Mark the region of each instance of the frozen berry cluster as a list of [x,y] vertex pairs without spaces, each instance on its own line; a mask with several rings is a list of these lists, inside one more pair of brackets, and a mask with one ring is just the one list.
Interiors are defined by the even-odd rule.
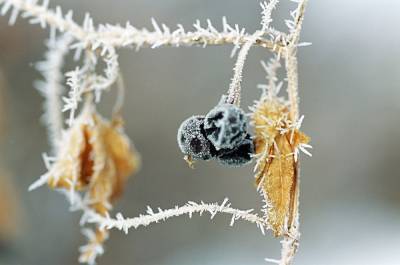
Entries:
[[222,164],[228,166],[237,167],[245,165],[251,162],[254,151],[254,146],[252,138],[248,131],[248,122],[244,111],[235,105],[227,103],[221,102],[205,116],[199,115],[190,117],[182,123],[179,129],[177,138],[180,149],[184,154],[189,156],[193,159],[200,160],[205,160],[216,159]]

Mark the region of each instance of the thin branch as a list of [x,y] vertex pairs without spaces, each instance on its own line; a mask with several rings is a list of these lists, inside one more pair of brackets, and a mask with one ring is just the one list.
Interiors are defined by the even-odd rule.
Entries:
[[[285,64],[288,83],[288,94],[290,105],[290,112],[291,120],[295,123],[297,123],[299,119],[298,78],[297,46],[299,41],[305,9],[308,0],[297,0],[298,4],[297,9],[292,13],[293,21],[287,23],[290,30],[289,40],[285,55]],[[299,174],[297,180],[296,203],[297,205],[294,216],[294,225],[290,229],[281,242],[282,246],[281,254],[280,265],[292,265],[294,257],[298,249],[300,235],[299,228],[299,212],[298,208],[299,182],[300,175]]]
[[299,117],[299,109],[298,86],[298,66],[296,54],[296,48],[287,49],[287,53],[285,55],[285,65],[288,84],[287,90],[290,104],[290,117],[293,122],[297,121]]
[[299,117],[299,111],[298,88],[298,74],[297,51],[297,46],[304,17],[305,8],[308,0],[301,0],[298,5],[297,9],[291,15],[295,18],[291,23],[287,23],[291,31],[290,36],[290,40],[285,53],[285,65],[287,74],[288,86],[288,91],[289,101],[291,106],[290,113],[292,121],[297,121]]
[[299,41],[300,34],[304,18],[305,10],[308,0],[296,0],[296,1],[298,4],[297,8],[292,14],[292,15],[294,18],[293,22],[294,26],[295,27],[291,28],[291,41],[293,44],[297,44]]
[[36,64],[36,68],[40,71],[45,80],[39,81],[35,83],[36,87],[45,98],[44,109],[45,107],[45,113],[44,117],[47,125],[49,138],[53,150],[53,154],[57,154],[58,144],[61,138],[61,133],[63,126],[61,107],[61,96],[64,90],[63,86],[61,83],[64,77],[61,71],[64,63],[64,58],[69,50],[69,46],[72,41],[72,36],[66,34],[56,40],[50,39],[47,44],[49,49],[45,55],[45,60]]
[[69,32],[73,36],[78,39],[83,39],[88,34],[81,27],[72,20],[73,11],[69,11],[64,17],[61,11],[61,8],[57,7],[56,11],[52,11],[48,9],[49,1],[44,1],[42,5],[39,5],[37,0],[33,0],[29,1],[25,0],[0,0],[0,2],[3,6],[1,10],[1,14],[4,15],[6,14],[8,10],[13,9],[12,14],[10,18],[10,24],[13,24],[18,16],[19,12],[23,12],[22,17],[29,18],[31,24],[35,24],[39,23],[44,29],[48,24],[62,32]]
[[110,87],[117,81],[119,74],[119,70],[118,55],[113,47],[108,47],[105,53],[101,58],[105,61],[106,65],[103,76],[95,73],[95,68],[98,62],[97,54],[91,50],[86,50],[84,62],[82,67],[78,67],[74,70],[66,73],[66,82],[69,88],[69,91],[67,97],[63,97],[64,103],[63,112],[69,111],[68,125],[71,126],[75,117],[75,113],[78,108],[79,104],[82,100],[82,95],[89,92],[94,92],[96,104],[100,101],[101,95],[102,92]]
[[228,92],[227,102],[231,104],[235,104],[240,105],[241,89],[242,74],[246,58],[247,58],[248,53],[254,42],[262,33],[262,31],[257,31],[253,36],[248,42],[244,44],[239,53],[238,56],[235,66],[233,70],[234,71],[234,75],[231,81]]
[[[61,32],[68,32],[87,47],[92,46],[94,49],[103,45],[117,47],[123,47],[136,46],[137,48],[144,47],[175,46],[173,47],[198,45],[202,46],[211,45],[223,45],[227,44],[242,45],[246,43],[252,38],[252,34],[245,33],[244,29],[239,29],[237,26],[233,27],[224,22],[222,32],[217,31],[209,20],[205,28],[201,26],[198,20],[194,25],[195,31],[185,31],[181,25],[178,25],[178,29],[171,31],[166,25],[162,24],[161,27],[153,20],[154,31],[150,31],[146,29],[138,29],[128,23],[123,27],[116,25],[99,25],[96,30],[91,19],[87,16],[82,27],[72,20],[72,10],[64,14],[59,6],[54,10],[48,9],[48,1],[44,1],[44,5],[39,5],[37,0],[0,0],[0,5],[3,5],[1,12],[3,16],[8,10],[13,9],[12,14],[9,22],[13,24],[18,16],[19,12],[23,12],[22,17],[29,18],[30,23],[34,24],[39,23],[43,28],[47,25]],[[254,41],[254,45],[266,48],[279,53],[285,44],[280,41],[275,41],[260,37]],[[273,30],[273,34],[280,34]]]
[[274,98],[273,97],[277,98],[279,93],[282,86],[282,82],[278,82],[278,74],[277,72],[281,66],[278,56],[273,56],[266,65],[265,61],[261,61],[261,64],[266,73],[266,78],[268,82],[267,84],[261,84],[257,86],[263,90],[263,94],[262,97],[266,96],[270,98]]
[[281,258],[279,264],[280,265],[290,265],[292,264],[299,245],[299,234],[292,236],[286,235],[282,241],[281,242],[282,247],[281,252]]
[[123,230],[126,234],[131,227],[136,229],[141,226],[145,226],[165,220],[173,217],[177,217],[183,215],[187,215],[191,218],[194,213],[199,213],[201,216],[204,212],[208,212],[211,216],[212,220],[217,213],[224,213],[232,215],[230,225],[232,226],[236,220],[244,220],[257,225],[261,230],[263,234],[268,227],[269,227],[264,218],[260,217],[256,214],[250,213],[254,210],[239,210],[231,207],[226,198],[220,206],[217,203],[209,204],[201,202],[200,204],[193,202],[189,202],[185,205],[180,207],[176,206],[175,208],[164,210],[158,209],[158,212],[154,212],[149,206],[146,215],[140,215],[139,217],[129,218],[124,218],[121,213],[117,214],[115,219],[108,217],[104,217],[93,212],[86,216],[86,220],[91,223],[95,223],[99,224],[99,227],[108,229],[115,228]]
[[260,3],[260,5],[262,9],[262,21],[261,19],[262,31],[264,32],[268,32],[269,30],[269,26],[272,21],[272,19],[271,17],[273,9],[275,9],[276,5],[278,4],[279,0],[271,0],[270,2],[266,2],[266,1]]
[[113,116],[113,117],[117,117],[122,114],[121,113],[124,102],[125,97],[125,93],[126,89],[124,80],[122,74],[123,73],[119,73],[116,83],[117,87],[116,103],[115,101],[112,112]]
[[[107,230],[114,228],[121,230],[127,233],[130,228],[138,229],[141,225],[144,227],[156,223],[178,216],[187,215],[191,218],[195,213],[199,213],[200,216],[206,212],[210,214],[212,220],[218,213],[223,213],[231,215],[230,227],[234,225],[235,221],[242,220],[256,224],[263,234],[271,228],[265,218],[252,213],[254,209],[246,210],[241,210],[232,208],[226,197],[221,204],[215,203],[197,203],[190,201],[183,206],[164,210],[158,208],[156,212],[148,206],[146,214],[131,218],[124,218],[121,213],[117,213],[116,218],[112,218],[107,215],[104,216],[94,211],[89,205],[91,202],[84,198],[76,191],[57,190],[62,194],[70,201],[70,211],[83,211],[80,223],[82,226],[88,223],[92,223],[96,225],[97,229],[96,233],[88,229],[83,230],[84,235],[88,238],[90,243],[81,248],[81,252],[92,254],[87,257],[87,261],[94,261],[97,257],[103,253],[102,241],[108,236]],[[87,252],[88,249],[92,251]]]
[[96,263],[96,258],[99,256],[103,255],[104,251],[104,247],[103,246],[104,243],[108,238],[109,235],[107,230],[96,229],[94,232],[92,229],[85,228],[87,229],[82,229],[82,233],[87,239],[88,243],[85,245],[80,247],[79,250],[81,254],[80,253],[79,262],[82,263],[86,263],[90,265],[95,265]]

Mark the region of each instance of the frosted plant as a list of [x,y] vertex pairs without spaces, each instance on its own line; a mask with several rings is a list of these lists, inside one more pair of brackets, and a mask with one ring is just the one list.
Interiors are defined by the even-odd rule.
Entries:
[[[44,119],[47,125],[52,149],[51,155],[44,155],[44,161],[48,171],[29,187],[34,189],[45,184],[67,196],[72,210],[82,211],[81,226],[94,224],[95,230],[84,228],[83,233],[88,239],[88,244],[80,248],[80,262],[94,264],[97,257],[104,252],[103,244],[109,236],[108,230],[115,228],[128,233],[129,229],[153,224],[176,216],[209,213],[211,218],[220,213],[231,215],[231,226],[237,219],[256,224],[262,233],[270,229],[275,236],[282,238],[282,250],[280,259],[265,259],[270,262],[285,265],[291,265],[299,244],[299,152],[312,155],[307,151],[309,138],[299,130],[304,117],[299,115],[297,48],[308,44],[299,42],[301,29],[307,0],[293,0],[297,5],[286,22],[289,32],[281,32],[271,26],[271,15],[279,1],[262,2],[260,29],[250,34],[237,25],[232,26],[222,17],[222,30],[218,30],[208,19],[205,25],[196,20],[191,31],[179,25],[174,30],[152,19],[153,29],[139,29],[127,22],[125,26],[105,24],[96,25],[87,13],[81,26],[74,20],[72,11],[65,12],[58,6],[54,9],[49,8],[49,0],[0,0],[1,16],[10,13],[9,23],[13,25],[19,16],[29,20],[30,24],[38,24],[43,28],[49,27],[50,35],[44,61],[37,64],[37,69],[42,73],[44,80],[37,83],[37,87],[45,98],[45,112]],[[123,103],[124,83],[119,69],[118,48],[156,48],[162,46],[207,46],[210,45],[233,45],[232,58],[239,51],[233,71],[233,77],[223,101],[216,109],[222,108],[224,111],[200,115],[195,127],[181,127],[178,137],[179,144],[188,161],[192,163],[190,156],[205,160],[216,158],[224,165],[239,166],[255,159],[256,182],[265,204],[258,215],[251,210],[241,210],[233,208],[226,198],[221,204],[189,202],[182,206],[164,210],[148,208],[146,214],[133,218],[126,218],[119,212],[114,219],[110,213],[113,204],[122,191],[128,176],[137,171],[140,163],[139,155],[123,131],[123,120],[120,113]],[[254,130],[252,134],[240,107],[242,72],[250,49],[255,46],[262,47],[274,54],[268,64],[261,63],[266,72],[267,84],[259,86],[262,90],[261,98],[251,108],[250,119]],[[118,94],[111,121],[105,120],[96,110],[96,105],[100,103],[103,92],[110,89],[113,84],[117,84]],[[64,58],[72,52],[78,65],[74,70],[62,73]],[[277,71],[281,65],[285,66],[287,83],[278,80]],[[196,156],[199,147],[206,147],[209,156]],[[287,86],[287,98],[278,95],[282,86]],[[100,59],[106,64],[100,73],[98,67]],[[65,122],[63,112],[67,113]]]

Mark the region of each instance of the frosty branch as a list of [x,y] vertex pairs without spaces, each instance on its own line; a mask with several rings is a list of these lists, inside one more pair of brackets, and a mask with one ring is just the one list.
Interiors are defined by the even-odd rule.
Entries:
[[153,223],[157,223],[169,219],[169,218],[187,215],[191,218],[193,214],[197,213],[201,216],[204,212],[208,212],[212,219],[219,213],[223,213],[231,215],[231,219],[230,226],[233,226],[234,222],[239,219],[256,224],[263,234],[268,227],[268,225],[265,220],[256,214],[252,214],[253,210],[239,210],[231,207],[231,203],[228,203],[228,199],[225,199],[220,205],[216,203],[210,204],[202,202],[201,203],[189,202],[185,205],[180,207],[177,206],[171,209],[163,210],[159,208],[156,213],[152,208],[148,207],[147,210],[146,215],[141,215],[134,218],[124,218],[122,214],[118,213],[115,219],[101,216],[93,212],[88,214],[85,218],[90,223],[100,224],[100,226],[109,229],[116,228],[127,233],[130,228],[136,229],[141,226],[147,226]]
[[[62,83],[64,77],[62,72],[62,68],[64,60],[64,56],[68,53],[69,47],[73,39],[69,35],[65,35],[55,41],[48,41],[47,45],[49,49],[45,56],[45,60],[36,64],[36,68],[43,74],[44,81],[36,81],[36,87],[42,94],[46,100],[44,105],[45,109],[45,115],[44,120],[46,121],[48,129],[48,134],[50,139],[60,139],[63,127],[61,110],[62,106],[61,97],[64,91],[64,87]],[[53,153],[56,153],[58,148],[57,145],[58,145],[57,141],[51,141]]]
[[[137,29],[128,22],[124,28],[118,25],[101,24],[95,29],[91,18],[87,15],[82,27],[73,21],[73,12],[70,10],[64,15],[60,6],[56,7],[55,11],[48,9],[49,0],[45,0],[40,6],[37,0],[1,0],[3,7],[1,11],[4,16],[12,8],[9,24],[14,24],[20,11],[22,16],[29,19],[30,23],[34,24],[39,23],[44,29],[48,24],[54,33],[57,30],[61,32],[67,32],[86,47],[90,46],[94,49],[101,46],[128,47],[133,45],[138,48],[143,47],[176,46],[174,47],[184,46],[199,45],[203,46],[210,45],[224,45],[228,44],[241,45],[249,41],[253,36],[247,33],[237,25],[233,27],[228,24],[225,18],[223,20],[223,31],[219,32],[208,19],[206,28],[202,27],[199,20],[194,25],[195,31],[185,31],[182,25],[178,25],[178,29],[171,31],[164,23],[160,27],[154,19],[151,20],[155,31],[150,31],[146,29]],[[275,41],[261,36],[254,41],[254,45],[277,51],[287,45],[280,39]],[[263,29],[265,33],[269,33],[273,36],[277,37],[283,34],[275,30],[269,30],[268,23],[264,23],[265,27]],[[271,13],[265,12],[267,16]]]

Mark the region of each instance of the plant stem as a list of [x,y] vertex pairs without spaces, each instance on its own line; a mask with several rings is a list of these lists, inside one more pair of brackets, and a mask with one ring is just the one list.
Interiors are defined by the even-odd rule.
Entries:
[[267,230],[268,226],[264,218],[263,218],[251,213],[252,210],[243,211],[230,207],[230,204],[227,204],[228,200],[226,198],[221,205],[215,204],[208,204],[203,202],[199,204],[191,202],[183,206],[165,210],[159,209],[157,213],[154,213],[152,209],[148,208],[147,214],[132,218],[123,218],[121,214],[117,214],[117,218],[115,219],[108,217],[104,217],[92,212],[88,218],[88,222],[92,223],[96,223],[100,225],[100,227],[104,227],[108,229],[115,228],[123,230],[127,233],[130,228],[137,228],[141,226],[145,226],[165,220],[173,217],[177,217],[183,215],[189,215],[190,218],[195,213],[203,214],[201,213],[207,212],[211,214],[211,220],[218,213],[232,214],[231,224],[232,226],[235,220],[241,219],[257,225],[263,233]]

